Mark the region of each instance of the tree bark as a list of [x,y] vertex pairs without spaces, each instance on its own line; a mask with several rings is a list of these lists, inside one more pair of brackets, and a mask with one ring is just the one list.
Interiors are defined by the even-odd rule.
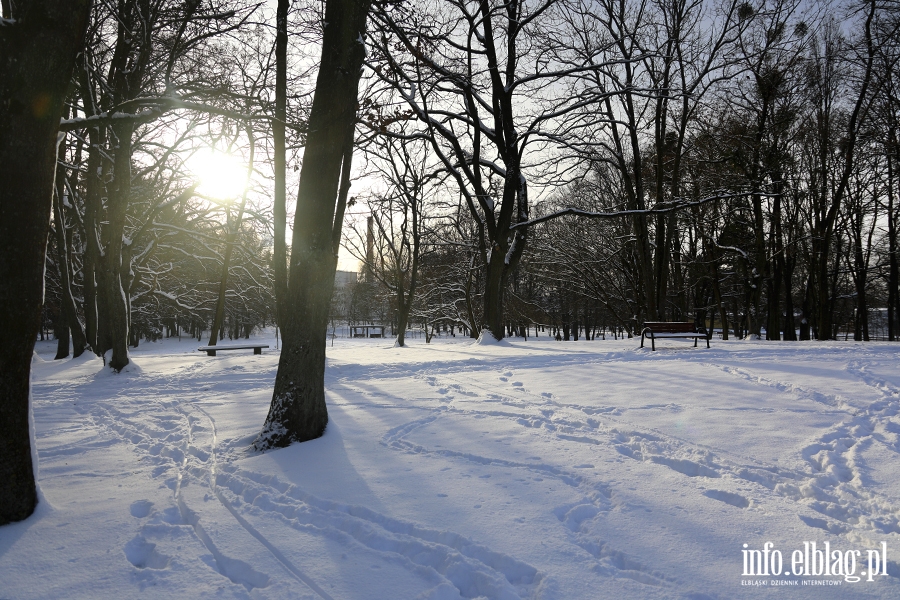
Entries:
[[57,341],[57,352],[53,360],[60,360],[69,357],[70,339],[68,326],[65,322],[65,318],[60,307],[57,307],[58,310],[54,316],[53,324],[54,330],[54,336]]
[[273,132],[274,184],[274,202],[273,213],[274,221],[273,274],[276,305],[276,324],[284,332],[284,315],[288,283],[286,239],[286,122],[287,34],[287,16],[290,0],[278,0],[276,15],[276,47],[275,51],[276,71],[275,94],[275,117],[272,124]]
[[[782,327],[781,310],[781,287],[783,283],[784,257],[784,250],[782,224],[782,195],[783,187],[780,183],[776,183],[770,227],[769,236],[772,248],[771,257],[771,274],[766,278],[767,288],[767,313],[766,340],[780,340],[782,336],[781,331]],[[781,173],[776,173],[774,177],[777,182],[781,182]]]
[[403,284],[403,274],[398,267],[397,279],[398,327],[396,344],[401,347],[405,346],[405,334],[413,304],[417,285],[421,235],[419,230],[418,197],[411,201],[411,208],[412,229],[410,274],[409,287],[405,291]]
[[345,152],[347,143],[354,135],[359,80],[365,51],[363,39],[369,6],[369,0],[327,0],[321,62],[309,122],[309,129],[299,184],[286,304],[283,323],[284,339],[271,406],[265,423],[254,444],[257,450],[279,447],[316,438],[323,434],[328,420],[324,389],[325,354],[328,316],[337,262],[333,247],[334,230],[340,226],[335,221],[341,172],[349,173],[350,165]]
[[[73,357],[78,358],[83,354],[87,346],[85,334],[77,315],[77,308],[71,286],[71,275],[69,259],[69,247],[62,207],[63,186],[57,181],[57,192],[54,197],[53,205],[55,223],[56,221],[57,262],[60,278],[61,293],[60,297],[61,311],[66,329],[70,331],[73,348]],[[68,338],[67,336],[66,355],[68,357]],[[58,171],[57,178],[62,175]]]
[[898,250],[897,217],[895,210],[894,164],[892,150],[897,147],[896,130],[892,128],[890,134],[890,146],[887,153],[887,184],[888,205],[887,209],[888,239],[889,254],[888,259],[889,264],[888,273],[888,305],[887,309],[888,331],[888,341],[895,341],[898,333],[896,329],[897,313],[900,302],[898,298],[898,288],[900,288],[900,265],[898,265]]
[[123,261],[123,250],[127,208],[131,191],[131,163],[133,124],[125,123],[113,127],[116,144],[114,159],[114,178],[109,190],[109,201],[107,213],[107,224],[104,230],[104,249],[100,263],[103,275],[98,278],[101,285],[100,294],[104,296],[105,316],[100,322],[100,353],[113,351],[107,365],[118,373],[129,363],[128,350],[128,330],[130,323],[129,306],[124,278],[131,266]]
[[33,511],[37,500],[29,425],[30,369],[35,340],[40,329],[45,259],[56,165],[57,136],[65,95],[74,66],[75,56],[82,44],[91,4],[89,0],[35,0],[16,4],[10,15],[13,20],[0,27],[0,182],[0,293],[0,311],[6,323],[4,344],[0,344],[0,513],[0,525],[28,517]]
[[84,198],[85,205],[84,226],[86,236],[83,267],[83,277],[85,328],[87,342],[95,352],[100,353],[99,334],[99,319],[101,299],[97,292],[98,283],[96,274],[99,270],[101,251],[98,234],[98,226],[101,219],[101,190],[102,184],[100,174],[102,167],[101,149],[105,144],[105,131],[102,127],[88,128],[87,134],[88,144],[88,156]]

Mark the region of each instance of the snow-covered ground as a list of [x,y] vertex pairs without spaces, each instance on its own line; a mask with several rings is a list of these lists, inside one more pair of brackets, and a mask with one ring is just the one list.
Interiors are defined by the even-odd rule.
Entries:
[[[465,339],[414,340],[407,349],[392,348],[390,340],[334,340],[326,377],[330,424],[323,439],[260,455],[247,451],[268,410],[278,352],[232,351],[211,359],[187,338],[143,345],[132,354],[136,368],[119,375],[108,374],[94,357],[53,362],[53,344],[39,344],[32,382],[42,501],[32,519],[0,528],[0,598],[254,598],[375,599],[534,598],[559,599],[730,598],[900,598],[900,344],[713,342],[709,351],[682,340],[661,341],[656,352],[638,349],[637,340],[558,342],[543,338],[481,346]],[[745,551],[762,551],[768,541],[768,566],[800,574],[745,576]],[[829,574],[816,575],[811,542],[819,552],[829,542]],[[888,575],[861,574],[887,548]]]

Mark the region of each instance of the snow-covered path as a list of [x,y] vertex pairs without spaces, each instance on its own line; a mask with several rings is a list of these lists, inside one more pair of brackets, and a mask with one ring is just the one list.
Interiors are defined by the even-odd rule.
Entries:
[[[900,344],[715,342],[709,351],[681,341],[664,342],[657,352],[637,349],[635,340],[558,343],[544,338],[487,347],[453,339],[396,350],[383,340],[338,340],[330,350],[327,378],[330,424],[323,439],[260,455],[246,451],[267,411],[278,354],[229,353],[207,358],[188,340],[147,344],[133,354],[137,368],[117,376],[107,374],[95,358],[51,362],[52,353],[34,363],[35,415],[42,491],[47,500],[28,522],[0,528],[0,598],[180,597],[384,599],[403,598],[897,598],[900,592]],[[846,555],[860,550],[854,574],[867,570],[867,551],[888,548],[888,573],[853,582],[840,575],[745,576],[743,549],[762,550],[767,541],[782,554],[784,572],[806,541]]]

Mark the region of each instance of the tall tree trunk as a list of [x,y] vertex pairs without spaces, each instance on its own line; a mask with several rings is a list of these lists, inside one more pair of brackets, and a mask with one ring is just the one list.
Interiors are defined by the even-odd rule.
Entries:
[[[85,334],[77,315],[77,308],[71,288],[71,275],[69,259],[68,240],[66,234],[61,198],[64,194],[62,182],[62,173],[58,172],[56,191],[53,204],[56,233],[57,262],[59,271],[61,291],[60,296],[61,310],[65,325],[71,333],[73,349],[73,357],[78,358],[83,354],[87,346]],[[68,343],[66,355],[68,355]]]
[[276,304],[276,323],[284,335],[284,311],[287,298],[288,278],[286,250],[286,128],[287,32],[287,17],[290,0],[278,0],[276,15],[276,47],[275,51],[276,69],[275,96],[275,117],[272,124],[273,132],[274,178],[274,229],[273,268],[274,288]]
[[323,434],[328,420],[324,389],[325,353],[328,316],[337,262],[333,247],[334,229],[341,230],[335,218],[339,208],[339,184],[342,172],[349,173],[351,165],[346,148],[353,138],[356,118],[358,87],[365,50],[363,39],[369,6],[369,0],[326,0],[322,56],[309,122],[309,130],[300,179],[293,237],[287,301],[283,318],[284,345],[280,357],[271,406],[265,423],[253,446],[259,450],[283,446],[316,438]]
[[101,149],[105,144],[105,128],[96,127],[87,129],[88,145],[87,173],[85,175],[85,193],[84,197],[85,207],[84,223],[85,235],[85,247],[83,267],[83,283],[85,326],[85,332],[88,344],[98,355],[103,353],[100,349],[99,324],[100,305],[102,301],[98,294],[99,277],[102,273],[100,258],[102,253],[98,234],[101,218],[102,158]]
[[896,341],[898,333],[896,326],[900,304],[900,265],[898,265],[898,250],[897,217],[894,199],[895,194],[894,173],[895,168],[894,161],[894,153],[899,151],[896,128],[892,127],[889,134],[889,144],[887,153],[887,191],[888,199],[887,216],[889,252],[888,259],[889,264],[888,277],[888,305],[887,309],[888,331],[888,341]]
[[91,4],[89,0],[33,0],[17,4],[0,30],[0,183],[0,312],[5,319],[4,343],[0,345],[0,513],[0,525],[28,517],[33,511],[37,501],[29,426],[30,369],[35,340],[41,326],[45,259],[56,165],[57,134],[65,95],[74,66],[75,56],[82,44]]
[[466,280],[464,288],[466,313],[469,321],[469,327],[468,334],[470,338],[475,339],[478,337],[481,328],[476,316],[475,309],[475,304],[473,300],[473,289],[475,285],[475,274],[476,254],[473,254],[470,261],[469,267],[467,271]]
[[799,337],[800,341],[807,341],[812,339],[811,331],[812,327],[811,319],[812,315],[811,304],[812,306],[813,291],[815,284],[811,273],[807,275],[807,282],[805,287],[804,296],[801,306],[801,318],[799,332]]
[[57,307],[53,320],[54,336],[57,341],[57,352],[53,360],[60,360],[69,357],[70,341],[69,330],[62,312],[61,307]]
[[685,320],[688,314],[688,307],[687,294],[685,288],[685,280],[684,275],[680,228],[679,228],[676,214],[673,212],[670,216],[670,222],[668,227],[670,232],[671,265],[672,281],[675,293],[675,306],[678,313],[675,320]]
[[412,233],[410,279],[408,288],[404,293],[403,284],[403,274],[398,271],[398,331],[396,344],[401,347],[405,345],[405,332],[408,324],[417,286],[420,245],[420,240],[418,208],[415,203],[419,201],[417,197],[411,206],[412,214]]
[[484,327],[499,341],[505,337],[503,308],[505,287],[504,266],[503,262],[504,252],[498,243],[491,254],[485,275],[485,288],[483,300],[484,306]]
[[[863,232],[864,210],[862,206],[863,198],[852,198],[855,205],[851,209],[855,214],[851,215],[849,225],[852,248],[848,248],[847,261],[850,268],[856,294],[855,302],[854,341],[869,341],[868,328],[868,308],[866,295],[868,278],[867,279],[868,261],[863,246]],[[862,190],[855,190],[856,195],[860,194]],[[849,257],[852,252],[852,261]]]
[[[669,240],[668,215],[661,214],[656,216],[655,241],[653,248],[654,279],[655,287],[653,291],[658,317],[662,320],[666,320],[666,301],[670,252]],[[659,197],[656,201],[662,201]]]
[[[516,142],[512,134],[507,134],[508,171],[504,183],[504,196],[496,226],[498,232],[489,256],[485,276],[484,309],[484,325],[498,341],[505,337],[504,304],[505,292],[510,276],[515,270],[527,244],[528,236],[527,228],[517,229],[510,234],[514,206],[516,215],[516,222],[526,222],[528,218],[528,193],[526,180],[521,172],[517,156]],[[514,202],[506,199],[512,197]]]
[[[782,223],[782,195],[783,187],[782,183],[776,183],[769,235],[772,247],[771,274],[767,279],[767,311],[766,340],[778,340],[782,338],[781,330],[783,325],[782,320],[781,301],[781,291],[783,283],[783,271],[785,262]],[[776,182],[781,182],[782,175],[776,172],[773,176]]]
[[131,163],[133,124],[128,122],[115,125],[113,132],[116,142],[114,161],[114,179],[108,191],[107,225],[104,229],[103,254],[100,262],[103,273],[99,279],[101,286],[99,293],[104,297],[101,306],[107,310],[101,312],[100,330],[100,354],[113,351],[107,365],[118,372],[129,363],[128,350],[128,334],[129,322],[126,277],[130,270],[130,264],[124,264],[123,249],[127,207],[131,191]]
[[718,258],[714,262],[712,277],[713,275],[713,287],[715,299],[720,316],[722,331],[722,339],[726,342],[729,338],[729,323],[727,313],[727,309],[725,305],[721,291],[721,285],[719,277],[719,272],[718,265],[720,264]]
[[793,274],[797,260],[792,256],[784,258],[782,273],[784,285],[784,312],[783,339],[786,341],[797,341],[797,335],[795,327],[794,313],[793,290],[792,286],[793,280]]

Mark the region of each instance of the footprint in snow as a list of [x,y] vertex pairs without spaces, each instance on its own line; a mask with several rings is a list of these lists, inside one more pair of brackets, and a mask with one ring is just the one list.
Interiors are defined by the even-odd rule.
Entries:
[[148,500],[139,500],[132,503],[130,509],[131,515],[137,518],[144,518],[148,516],[154,504]]
[[149,542],[142,536],[138,535],[127,543],[124,548],[124,553],[131,564],[137,568],[142,569],[152,569],[159,570],[167,568],[171,559],[167,556],[161,553],[156,550],[156,544]]
[[732,506],[743,509],[750,507],[750,501],[742,495],[730,492],[720,490],[710,489],[703,492],[704,496],[721,501]]

